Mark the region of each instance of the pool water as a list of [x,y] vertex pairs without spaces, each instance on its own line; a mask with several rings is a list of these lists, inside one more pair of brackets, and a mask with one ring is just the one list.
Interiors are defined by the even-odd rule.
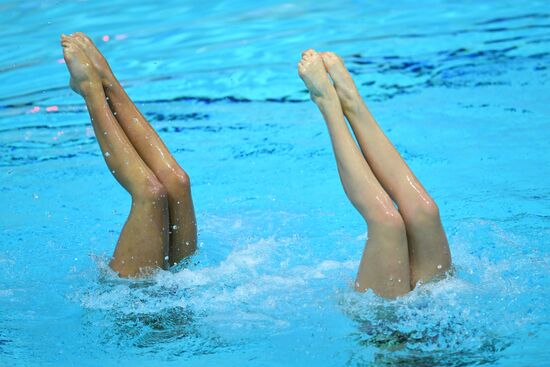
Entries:
[[[0,4],[0,280],[0,366],[280,366],[546,366],[550,355],[550,172],[548,143],[550,139],[550,4],[546,1],[406,1],[366,4],[356,1],[244,2],[165,1],[147,5],[129,1],[62,2],[52,1],[5,1]],[[397,300],[385,302],[371,293],[357,294],[351,289],[366,235],[365,224],[348,201],[340,185],[327,131],[295,70],[301,51],[310,47],[341,53],[382,127],[439,204],[453,255],[455,274],[440,282],[426,285]],[[198,222],[200,250],[186,265],[139,282],[114,278],[106,266],[128,212],[131,199],[106,170],[82,100],[70,90],[59,44],[60,33],[88,32],[108,58],[116,74],[190,176]]]

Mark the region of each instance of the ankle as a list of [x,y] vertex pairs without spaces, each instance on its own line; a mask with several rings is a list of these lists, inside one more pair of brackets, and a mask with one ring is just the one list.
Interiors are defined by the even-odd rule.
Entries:
[[103,91],[103,88],[101,83],[99,79],[95,79],[86,80],[79,83],[78,89],[80,90],[80,94],[85,98],[87,98],[90,96]]
[[115,74],[113,74],[109,72],[102,76],[101,81],[102,84],[104,88],[108,89],[114,87],[118,82],[118,81],[114,75]]
[[329,108],[336,105],[339,105],[338,96],[334,91],[329,91],[329,92],[317,95],[315,95],[311,94],[311,98],[314,103],[320,108]]
[[342,89],[341,87],[337,89],[338,96],[342,105],[342,108],[347,112],[354,112],[358,111],[363,104],[362,98],[356,88],[347,87]]

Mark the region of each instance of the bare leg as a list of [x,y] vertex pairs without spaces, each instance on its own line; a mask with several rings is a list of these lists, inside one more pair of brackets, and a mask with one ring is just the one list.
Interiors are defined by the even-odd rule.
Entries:
[[358,271],[356,289],[362,291],[370,288],[379,295],[391,298],[410,292],[408,249],[404,223],[389,197],[379,183],[355,143],[347,126],[338,98],[325,70],[320,55],[311,50],[305,51],[298,67],[299,73],[310,92],[312,99],[323,115],[329,131],[340,177],[347,196],[368,223],[368,238]]
[[446,236],[442,226],[438,208],[436,204],[410,169],[376,122],[359,94],[351,76],[338,56],[333,53],[328,52],[322,54],[325,65],[333,81],[345,115],[349,121],[365,158],[383,187],[397,204],[406,226],[411,266],[411,279],[413,288],[418,281],[427,281],[434,277],[447,271],[451,263],[450,253]]
[[196,249],[197,233],[195,214],[191,195],[190,182],[188,175],[178,164],[156,132],[131,100],[112,72],[106,60],[88,37],[82,33],[77,33],[73,36],[92,61],[101,79],[110,106],[123,130],[143,160],[153,172],[166,189],[168,193],[170,225],[170,238],[169,263],[172,265],[193,254]]
[[136,152],[115,119],[106,101],[101,81],[87,56],[71,37],[61,36],[65,60],[71,75],[71,87],[85,99],[97,139],[109,169],[117,180],[132,196],[132,209],[119,238],[110,266],[123,277],[134,276],[163,266],[168,247],[168,206],[166,190]]

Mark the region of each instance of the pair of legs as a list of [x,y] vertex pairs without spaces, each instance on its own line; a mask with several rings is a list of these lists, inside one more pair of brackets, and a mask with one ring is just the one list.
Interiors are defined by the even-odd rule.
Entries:
[[[298,68],[299,74],[309,90],[313,101],[318,107],[324,118],[330,135],[340,177],[347,196],[366,221],[368,228],[368,238],[361,260],[355,285],[358,291],[369,289],[382,296],[392,298],[409,292],[419,282],[424,282],[446,272],[450,268],[451,260],[447,239],[442,226],[437,206],[380,128],[360,96],[351,76],[338,56],[330,52],[318,53],[313,50],[303,52]],[[346,122],[347,118],[359,145],[354,140]]]
[[132,206],[129,216],[121,232],[110,266],[123,277],[137,276],[158,267],[166,268],[191,255],[196,250],[197,231],[188,175],[178,164],[160,138],[126,93],[112,72],[106,60],[88,37],[80,32],[69,36],[63,35],[61,41],[67,66],[71,75],[71,87],[85,99],[96,137],[108,167],[118,182],[132,195]]

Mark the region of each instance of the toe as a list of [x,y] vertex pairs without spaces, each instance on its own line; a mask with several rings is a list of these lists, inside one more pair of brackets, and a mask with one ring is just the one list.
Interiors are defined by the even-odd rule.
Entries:
[[302,52],[302,57],[308,59],[306,58],[310,58],[316,54],[315,50],[313,49],[309,49]]
[[327,52],[322,55],[323,62],[327,68],[331,68],[338,65],[343,65],[343,62],[341,58],[336,54],[332,52]]
[[322,56],[323,60],[329,62],[334,60],[334,53],[330,52],[323,52]]
[[75,32],[75,38],[79,40],[81,44],[85,45],[87,43],[88,39],[88,38],[85,34],[81,32],[77,32],[76,34]]
[[81,47],[85,47],[85,43],[83,41],[80,37],[75,37],[74,40],[77,45]]

